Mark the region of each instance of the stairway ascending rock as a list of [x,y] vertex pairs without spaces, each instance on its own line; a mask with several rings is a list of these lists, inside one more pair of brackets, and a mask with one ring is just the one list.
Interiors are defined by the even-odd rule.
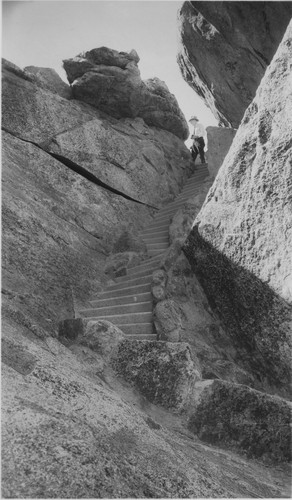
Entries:
[[207,166],[198,166],[194,174],[187,181],[181,193],[176,199],[159,210],[151,223],[141,231],[140,235],[147,245],[148,254],[150,258],[144,261],[139,265],[128,270],[128,274],[115,279],[115,284],[111,285],[94,300],[90,302],[91,308],[78,311],[81,317],[93,319],[103,319],[109,321],[117,326],[131,339],[150,340],[155,340],[157,335],[153,332],[151,283],[153,271],[157,269],[163,253],[169,247],[169,225],[172,217],[181,206],[193,195],[200,193],[202,183],[208,174]]

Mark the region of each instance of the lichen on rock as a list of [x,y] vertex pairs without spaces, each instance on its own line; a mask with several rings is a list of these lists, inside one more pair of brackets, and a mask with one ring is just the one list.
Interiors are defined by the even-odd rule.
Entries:
[[156,342],[148,341],[134,341],[124,340],[119,344],[117,353],[112,361],[112,365],[115,371],[128,382],[138,389],[150,402],[167,408],[176,412],[180,412],[185,411],[191,402],[192,395],[195,382],[200,379],[200,374],[198,368],[192,358],[189,346],[185,343]]
[[189,421],[189,429],[206,442],[239,450],[251,458],[259,458],[267,462],[282,462],[291,461],[291,434],[290,429],[291,405],[286,400],[259,392],[242,385],[233,384],[223,381],[216,380],[202,391],[193,414]]

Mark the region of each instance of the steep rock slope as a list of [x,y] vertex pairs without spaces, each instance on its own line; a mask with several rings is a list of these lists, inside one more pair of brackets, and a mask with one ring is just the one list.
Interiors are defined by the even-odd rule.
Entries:
[[69,83],[71,84],[74,97],[91,105],[117,118],[126,117],[142,117],[148,125],[158,127],[172,132],[180,138],[186,140],[189,134],[188,126],[175,98],[169,91],[165,83],[157,78],[142,81],[138,67],[139,57],[134,49],[130,53],[120,52],[105,47],[101,47],[81,54],[71,59],[64,60],[64,68],[67,73]]
[[25,73],[29,72],[31,75],[35,75],[37,81],[39,85],[42,85],[49,90],[55,93],[58,93],[62,97],[68,99],[72,99],[72,90],[69,85],[65,83],[57,73],[56,71],[51,68],[44,68],[32,66],[24,67]]
[[204,100],[221,124],[237,128],[246,109],[252,100],[262,77],[276,50],[283,36],[292,14],[292,2],[208,2],[194,1],[184,3],[179,14],[181,46],[178,61],[183,77]]
[[141,118],[118,120],[74,99],[68,100],[49,90],[46,84],[30,72],[21,70],[9,62],[4,62],[2,94],[3,159],[3,264],[4,312],[33,329],[41,328],[53,335],[60,319],[73,316],[78,304],[85,303],[88,297],[98,291],[107,278],[105,274],[107,260],[112,252],[118,253],[117,243],[127,234],[128,250],[136,251],[139,244],[133,245],[138,230],[156,212],[153,208],[174,195],[188,173],[190,154],[182,141],[170,132],[148,127]]
[[5,359],[3,364],[2,393],[2,454],[2,497],[23,498],[158,498],[280,497],[289,496],[288,469],[286,463],[274,469],[255,461],[249,462],[244,458],[233,453],[205,445],[183,428],[179,420],[164,410],[157,408],[113,378],[102,374],[94,352],[84,346],[80,350],[80,358],[55,339],[49,338],[45,342],[32,336],[28,329],[5,325]]
[[195,225],[185,246],[185,251],[201,283],[214,310],[218,314],[237,349],[239,362],[256,375],[261,386],[287,395],[290,365],[289,331],[291,334],[292,277],[291,273],[292,219],[291,193],[292,179],[291,128],[292,104],[290,62],[291,58],[292,27],[291,22],[285,36],[261,83],[254,100],[247,110],[233,143],[201,210],[195,221]]

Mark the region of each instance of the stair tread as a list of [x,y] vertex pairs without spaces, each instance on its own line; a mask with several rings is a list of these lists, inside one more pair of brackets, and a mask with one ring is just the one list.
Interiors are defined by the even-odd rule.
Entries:
[[[124,305],[130,303],[137,303],[143,302],[146,297],[150,297],[146,300],[148,300],[152,301],[152,296],[151,291],[140,294],[136,294],[124,295],[121,297],[117,297],[101,299],[94,299],[88,302],[91,306],[91,308],[102,307],[102,306],[107,307],[106,303],[107,304],[109,304],[108,307],[117,305]],[[129,301],[134,301],[132,302],[127,302]],[[114,302],[118,302],[117,304]]]
[[[98,311],[99,309],[101,310],[108,309],[112,310],[115,307],[125,307],[136,306],[140,307],[147,304],[148,306],[152,305],[152,302],[150,301],[147,301],[143,302],[133,302],[131,303],[114,306],[96,307],[82,309],[78,312],[82,312],[83,313],[89,311]],[[144,312],[143,310],[142,312]]]
[[150,282],[145,284],[139,285],[129,286],[127,287],[109,291],[107,290],[103,292],[96,298],[101,299],[102,299],[106,298],[110,296],[110,298],[113,297],[120,296],[126,290],[128,291],[128,295],[130,290],[143,292],[142,291],[146,292],[150,291],[151,285],[150,287]]
[[179,194],[167,203],[158,211],[150,222],[139,233],[140,238],[144,240],[148,251],[148,259],[133,267],[128,269],[126,275],[117,277],[115,282],[110,285],[95,298],[89,301],[90,307],[81,309],[80,314],[93,314],[92,318],[104,319],[112,322],[125,333],[125,338],[139,340],[157,340],[157,334],[153,333],[152,310],[153,304],[151,290],[151,284],[153,271],[159,268],[161,258],[169,246],[169,225],[174,214],[187,203],[188,199],[201,193],[204,180],[210,174],[205,166],[197,166],[192,174],[186,181]]
[[[144,276],[133,277],[132,275],[127,275],[123,276],[121,280],[115,283],[108,286],[106,290],[114,290],[118,288],[123,288],[125,287],[121,285],[125,285],[128,284],[129,287],[136,284],[138,285],[141,284],[141,285],[148,282],[148,278],[151,282],[152,274],[153,273],[149,273]],[[143,283],[139,283],[139,281],[143,281]]]
[[125,327],[132,326],[140,326],[138,327],[145,326],[151,326],[152,328],[152,322],[146,322],[142,323],[126,323],[122,324],[116,323],[116,326],[121,326]]

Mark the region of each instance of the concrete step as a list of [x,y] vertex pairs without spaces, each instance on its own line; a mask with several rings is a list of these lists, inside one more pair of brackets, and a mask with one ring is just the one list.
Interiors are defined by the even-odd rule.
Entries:
[[182,190],[187,186],[193,185],[191,186],[193,186],[204,181],[204,180],[207,176],[208,175],[204,172],[198,172],[196,175],[188,179],[184,185],[182,189]]
[[188,188],[192,188],[194,189],[203,184],[205,180],[206,176],[202,176],[199,178],[193,179],[186,183],[183,188],[181,192]]
[[[169,222],[171,217],[171,215],[167,214],[161,214],[161,215],[156,221],[157,226],[159,225],[160,227],[163,223],[165,227],[167,227],[169,226]],[[173,210],[173,213],[175,213],[175,210]]]
[[116,325],[129,324],[151,323],[152,321],[152,311],[148,312],[142,312],[126,314],[110,315],[92,316],[86,316],[86,318],[91,319],[101,319],[106,320]]
[[138,234],[142,237],[152,235],[160,236],[164,236],[168,235],[168,228],[164,228],[158,229],[160,228],[154,229],[153,228],[146,226],[148,227],[144,229]]
[[177,198],[175,202],[176,203],[182,198],[189,196],[190,192],[192,194],[198,194],[200,193],[202,189],[202,185],[200,184],[199,186],[195,187],[186,188]]
[[161,215],[166,216],[171,216],[177,212],[180,208],[184,206],[188,198],[186,198],[186,200],[179,203],[174,206],[170,207],[164,211]]
[[155,256],[159,255],[163,256],[162,255],[166,249],[162,250],[163,251],[159,250],[151,250],[147,253],[151,256]]
[[103,299],[99,299],[93,300],[89,302],[92,308],[107,307],[112,307],[125,304],[130,304],[151,301],[152,303],[152,296],[151,292],[146,292],[146,293],[127,295],[126,295],[119,297],[115,297]]
[[106,290],[115,290],[121,288],[130,287],[136,285],[141,285],[145,283],[148,283],[150,279],[151,280],[152,273],[150,270],[149,273],[144,275],[145,276],[131,276],[127,275],[117,278],[114,284],[109,285]]
[[169,229],[168,228],[166,223],[157,223],[156,219],[152,219],[154,220],[147,226],[148,231],[151,232],[165,232]]
[[206,166],[196,165],[196,167],[194,171],[190,177],[186,180],[185,184],[186,184],[199,177],[204,176],[204,177],[209,175],[208,169],[204,167]]
[[79,313],[83,317],[95,317],[108,316],[108,315],[112,316],[128,314],[143,312],[152,312],[152,299],[151,301],[128,304],[119,305],[103,307],[99,307],[87,309],[80,310]]
[[122,324],[116,324],[116,326],[122,330],[126,335],[134,335],[132,336],[141,335],[153,335],[153,327],[152,323],[148,322],[149,323],[142,323],[138,324],[134,323]]
[[146,235],[141,237],[145,242],[149,241],[153,242],[157,242],[164,241],[164,242],[169,240],[169,230],[167,227],[167,231],[164,231],[164,233],[156,232],[150,233],[150,232]]
[[174,210],[179,206],[185,203],[189,198],[197,195],[200,194],[201,190],[200,188],[196,190],[191,190],[190,192],[185,194],[179,198],[178,198],[176,202],[162,209],[161,210],[157,216],[157,217],[155,220],[159,219],[161,216],[167,214],[169,211]]
[[127,340],[131,340],[148,341],[157,341],[157,334],[125,334]]
[[168,219],[167,215],[165,215],[162,213],[163,214],[158,214],[155,219],[151,224],[152,228],[154,226],[159,227],[157,226],[162,226],[167,227]]
[[123,288],[118,289],[114,290],[107,290],[103,292],[101,292],[97,298],[98,299],[114,298],[126,295],[135,294],[135,295],[143,293],[148,293],[151,291],[151,287],[150,282],[145,284],[130,286],[126,286]]
[[147,250],[154,250],[159,249],[163,250],[167,248],[168,248],[169,244],[167,241],[166,242],[154,243],[147,243]]
[[152,274],[154,270],[159,268],[160,260],[161,259],[157,259],[154,263],[149,264],[148,266],[146,265],[142,267],[139,266],[131,268],[128,271],[128,276],[135,276],[141,272],[147,271],[148,270],[150,275],[151,272]]
[[[185,196],[195,195],[200,193],[202,189],[202,185],[200,184],[199,186],[195,187],[185,188],[187,189],[183,191],[182,195]],[[177,200],[181,199],[178,196]]]
[[154,235],[143,236],[143,241],[148,244],[149,243],[168,243],[169,240],[168,233],[166,233],[165,236],[156,235],[152,236]]
[[[131,275],[128,271],[128,274],[124,276],[116,278],[115,281],[116,284],[125,282],[126,277],[127,278],[130,279],[143,278],[147,276],[152,275],[152,271],[151,267],[148,267],[143,269],[143,268],[139,270],[139,267],[135,274],[131,273]],[[155,269],[155,266],[152,268]]]

